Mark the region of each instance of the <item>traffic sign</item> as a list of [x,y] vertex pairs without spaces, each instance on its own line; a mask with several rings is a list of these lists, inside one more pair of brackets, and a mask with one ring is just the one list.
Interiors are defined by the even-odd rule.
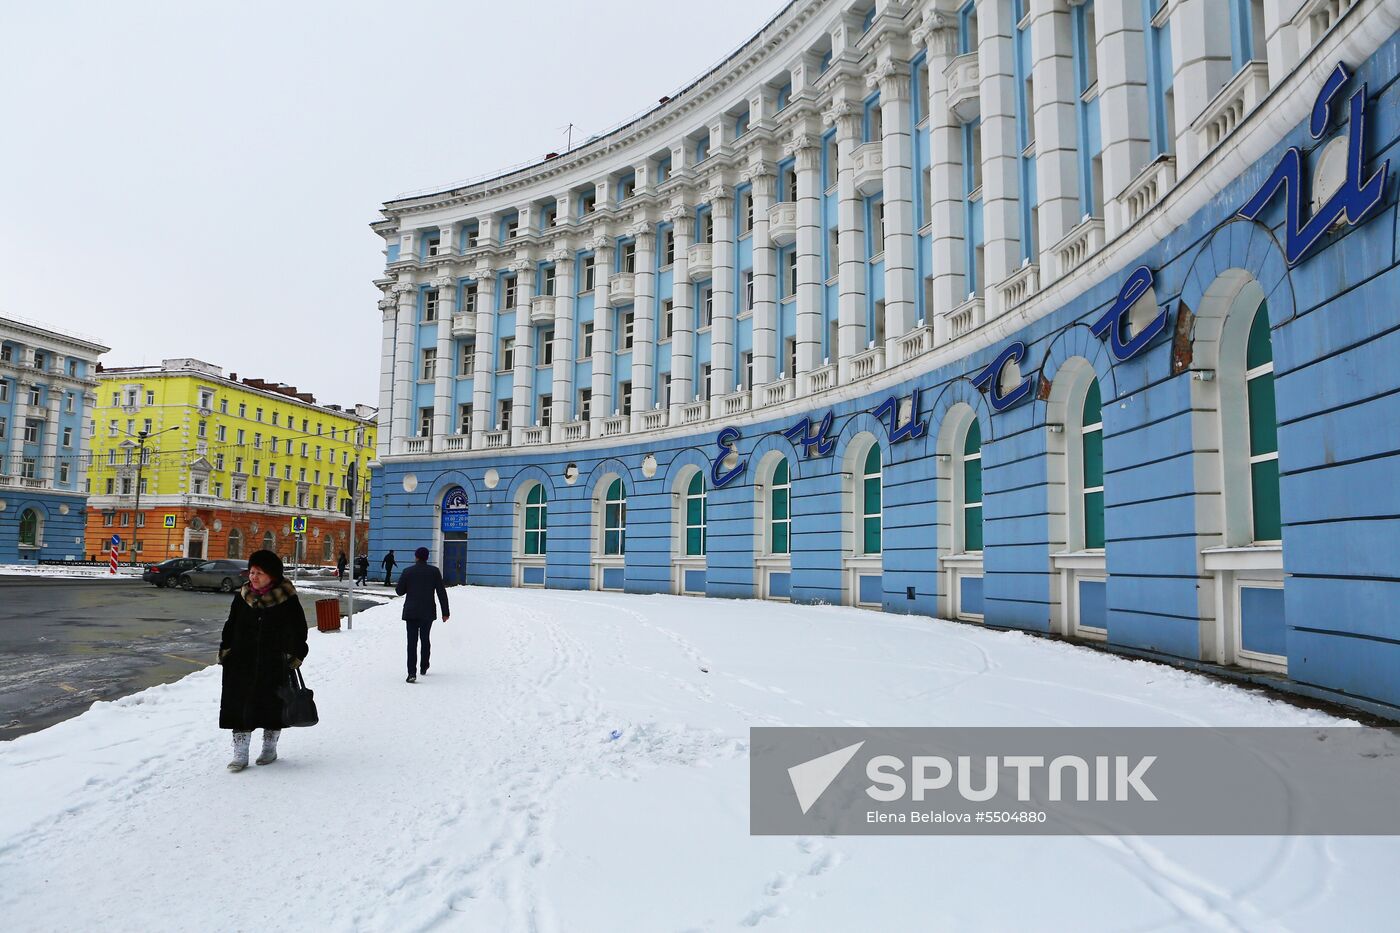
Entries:
[[358,484],[358,471],[357,464],[353,462],[349,464],[346,476],[346,491],[353,500],[356,495]]
[[111,548],[119,550],[121,549],[121,539],[120,535],[112,535],[110,543]]
[[165,528],[172,529],[176,527],[176,522],[177,518],[176,514],[170,513],[166,513],[163,522]]
[[292,523],[292,534],[305,534],[307,529],[307,518],[304,516],[298,516],[293,518]]

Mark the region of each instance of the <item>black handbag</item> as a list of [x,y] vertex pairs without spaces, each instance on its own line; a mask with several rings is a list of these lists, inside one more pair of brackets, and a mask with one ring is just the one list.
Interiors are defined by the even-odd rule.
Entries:
[[318,724],[319,718],[314,699],[314,691],[307,687],[299,669],[290,669],[286,680],[278,687],[277,694],[281,702],[281,716],[284,727],[306,727]]

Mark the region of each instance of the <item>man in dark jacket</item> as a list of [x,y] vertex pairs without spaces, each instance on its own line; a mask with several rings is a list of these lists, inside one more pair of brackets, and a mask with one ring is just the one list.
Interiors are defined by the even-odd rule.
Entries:
[[[408,675],[405,682],[416,683],[416,672],[425,675],[429,669],[430,651],[430,629],[436,617],[435,594],[442,609],[442,616],[445,623],[450,619],[448,597],[441,573],[437,567],[428,564],[429,550],[420,546],[415,552],[416,562],[402,572],[395,593],[406,597],[401,617],[406,622]],[[418,664],[417,645],[420,640],[422,645],[421,668]]]
[[357,585],[366,585],[368,580],[370,563],[368,556],[360,553],[356,558],[354,564],[354,583]]
[[385,571],[385,586],[390,585],[392,581],[391,579],[394,567],[397,562],[393,551],[391,549],[382,560],[381,565]]

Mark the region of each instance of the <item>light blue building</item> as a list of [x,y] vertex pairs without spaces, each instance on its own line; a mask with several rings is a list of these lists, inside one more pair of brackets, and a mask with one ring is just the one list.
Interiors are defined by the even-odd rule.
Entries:
[[375,229],[386,240],[379,463],[374,473],[372,554],[429,544],[454,578],[472,583],[837,603],[1035,631],[1222,669],[1395,715],[1400,704],[1400,319],[1392,152],[1400,138],[1400,1],[1001,0],[850,3],[792,2],[730,59],[644,116],[567,153],[482,183],[388,202]]
[[109,349],[86,339],[57,332],[26,321],[0,317],[0,564],[43,560],[82,559],[86,517],[86,475],[90,460],[89,440],[98,357]]

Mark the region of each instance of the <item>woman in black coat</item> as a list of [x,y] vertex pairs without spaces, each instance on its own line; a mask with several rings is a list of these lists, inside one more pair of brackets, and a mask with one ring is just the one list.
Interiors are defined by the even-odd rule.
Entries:
[[265,765],[277,760],[276,746],[283,725],[278,687],[286,682],[290,670],[300,666],[308,652],[306,617],[293,584],[284,578],[282,561],[272,551],[258,550],[249,557],[249,580],[234,597],[220,643],[219,662],[223,667],[219,726],[233,731],[234,758],[227,767],[236,773],[247,766],[252,729],[264,729],[263,749],[255,763]]

